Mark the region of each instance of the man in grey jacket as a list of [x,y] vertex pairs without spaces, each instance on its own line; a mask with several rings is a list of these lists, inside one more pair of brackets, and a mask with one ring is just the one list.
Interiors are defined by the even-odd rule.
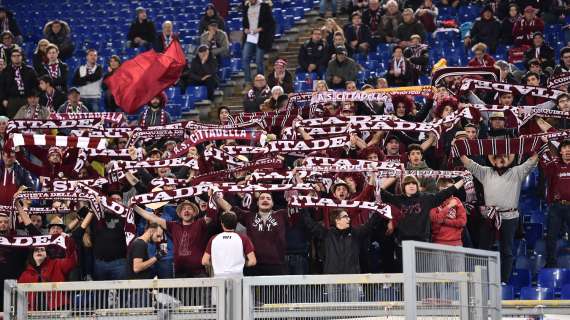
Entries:
[[206,45],[209,47],[210,51],[216,58],[219,64],[221,64],[221,58],[225,57],[229,55],[229,46],[228,35],[224,31],[219,29],[217,22],[210,22],[206,31],[201,35],[200,40],[200,45]]
[[330,89],[344,89],[346,81],[356,81],[357,74],[360,69],[359,65],[352,59],[347,56],[347,49],[343,46],[338,46],[335,50],[335,56],[328,64],[326,81]]
[[[493,207],[500,216],[501,220],[499,230],[500,234],[501,282],[507,283],[510,277],[513,263],[513,257],[512,250],[515,233],[517,229],[519,217],[518,205],[519,201],[521,185],[524,180],[533,168],[535,168],[538,162],[538,155],[535,154],[519,166],[510,167],[514,160],[514,155],[489,155],[489,160],[493,167],[483,166],[476,163],[465,155],[461,156],[461,160],[467,170],[471,172],[474,177],[480,181],[484,189],[485,204],[487,208]],[[487,248],[481,243],[482,249],[489,249],[492,242],[490,241]],[[487,236],[481,238],[491,238]]]

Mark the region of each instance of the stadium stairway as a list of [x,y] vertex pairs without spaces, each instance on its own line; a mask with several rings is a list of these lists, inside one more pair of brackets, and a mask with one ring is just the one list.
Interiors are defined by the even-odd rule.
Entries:
[[[324,25],[324,20],[319,18],[317,7],[305,14],[304,18],[296,22],[294,27],[289,30],[279,39],[274,42],[273,50],[266,54],[265,65],[266,75],[273,69],[272,63],[279,57],[288,59],[288,71],[295,77],[295,73],[298,62],[298,55],[299,49],[304,42],[309,39],[310,33],[310,29],[316,26],[320,27]],[[244,92],[243,92],[244,78],[243,71],[232,77],[232,87],[228,88],[224,88],[224,99],[223,104],[228,106],[232,112],[243,112],[243,100]],[[343,26],[347,21],[347,17],[336,18]],[[230,35],[232,42],[237,41],[236,38],[241,36],[239,33]],[[217,108],[213,108],[214,113]],[[254,67],[254,63],[250,66]]]

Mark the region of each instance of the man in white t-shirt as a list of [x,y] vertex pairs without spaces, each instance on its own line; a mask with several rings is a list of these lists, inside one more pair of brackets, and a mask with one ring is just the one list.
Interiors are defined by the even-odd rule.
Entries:
[[211,238],[208,243],[207,247],[202,259],[202,264],[205,266],[212,265],[215,276],[243,275],[243,268],[253,266],[257,263],[254,251],[254,247],[250,239],[244,234],[239,234],[235,232],[238,220],[236,214],[232,212],[226,212],[221,217],[221,224],[223,232]]

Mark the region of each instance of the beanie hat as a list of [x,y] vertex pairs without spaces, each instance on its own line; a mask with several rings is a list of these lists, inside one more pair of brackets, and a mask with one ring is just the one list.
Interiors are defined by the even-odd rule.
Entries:
[[62,148],[60,148],[56,146],[53,146],[48,149],[48,157],[52,155],[53,154],[57,154],[61,157],[63,153],[61,149]]

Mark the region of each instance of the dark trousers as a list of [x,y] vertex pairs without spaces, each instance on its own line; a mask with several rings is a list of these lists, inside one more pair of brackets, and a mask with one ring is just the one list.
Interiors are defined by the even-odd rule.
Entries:
[[564,223],[570,224],[570,205],[563,205],[559,203],[554,203],[549,206],[548,220],[548,224],[546,244],[547,262],[547,266],[554,268],[557,266],[557,259],[556,245],[557,241],[560,237],[561,230]]
[[250,268],[245,269],[245,275],[248,276],[267,276],[282,275],[286,274],[285,269],[286,265],[264,264],[258,264]]
[[26,98],[22,97],[14,97],[16,98],[11,98],[7,99],[8,103],[7,107],[3,110],[4,114],[2,115],[6,115],[8,118],[13,119],[16,114],[22,106],[24,106],[27,102]]
[[287,274],[292,275],[301,275],[308,274],[309,270],[308,255],[298,254],[289,254],[285,256],[286,265],[288,270]]
[[502,220],[500,230],[500,248],[501,270],[501,281],[507,283],[509,280],[511,273],[514,259],[513,256],[513,246],[515,234],[518,227],[519,220],[517,217],[516,219]]

